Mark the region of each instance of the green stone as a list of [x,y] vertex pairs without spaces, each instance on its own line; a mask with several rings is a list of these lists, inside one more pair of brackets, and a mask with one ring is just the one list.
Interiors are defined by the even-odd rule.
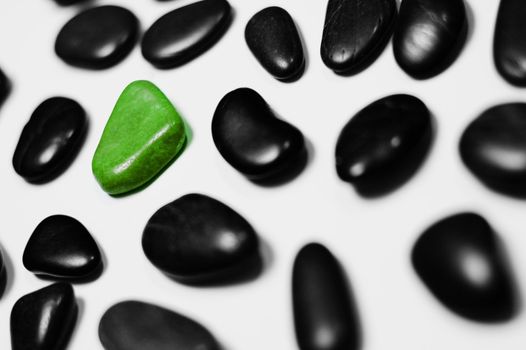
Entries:
[[92,161],[92,171],[100,185],[106,192],[112,195],[122,194],[138,188],[146,184],[165,168],[170,161],[181,151],[185,143],[185,131],[184,122],[177,111],[168,99],[155,85],[148,81],[135,81],[128,85],[122,93],[115,106],[105,127]]

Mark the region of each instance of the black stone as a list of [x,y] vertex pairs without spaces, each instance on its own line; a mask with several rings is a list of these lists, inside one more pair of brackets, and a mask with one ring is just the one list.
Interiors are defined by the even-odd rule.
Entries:
[[139,22],[135,15],[127,9],[116,6],[101,6],[86,10],[77,15],[64,25],[57,37],[55,44],[55,52],[64,61],[74,66],[91,69],[103,69],[113,66],[125,58],[131,51],[135,45],[139,32]]
[[231,6],[226,0],[203,0],[176,9],[159,18],[145,33],[142,42],[142,53],[145,59],[155,66],[164,69],[176,67],[188,62],[205,51],[218,41],[230,24],[231,18]]
[[328,249],[318,243],[311,243],[302,248],[295,259],[293,270],[292,289],[294,320],[297,340],[300,350],[349,350],[358,349],[361,342],[357,314],[343,270],[335,258]]
[[229,93],[221,100],[217,107],[212,120],[212,134],[215,145],[225,160],[233,167],[252,180],[261,181],[277,177],[285,173],[289,173],[296,170],[295,164],[303,161],[306,154],[305,141],[302,133],[295,127],[277,117],[262,97],[256,92],[248,88],[240,88]]
[[272,6],[264,9],[254,15],[248,23],[245,29],[245,39],[249,48],[260,63],[267,71],[277,79],[282,80],[290,80],[298,77],[304,72],[305,61],[302,43],[297,29],[292,18],[287,11],[279,7]]
[[24,296],[17,301],[13,307],[10,320],[11,326],[11,338],[12,350],[61,350],[65,349],[77,319],[77,306],[74,293],[72,286],[66,283],[56,283]]
[[212,334],[200,324],[182,315],[156,305],[135,301],[124,301],[113,306],[104,313],[99,324],[99,338],[105,350],[184,350],[188,349],[203,350],[220,350],[220,347]]
[[261,266],[261,259],[259,251],[259,240],[253,228],[246,220],[233,210],[224,204],[212,198],[199,194],[188,194],[160,208],[149,220],[143,232],[142,245],[146,256],[155,266],[181,283],[196,284],[202,284],[230,282]]
[[95,273],[101,269],[102,265],[101,254],[95,241],[85,227],[78,221],[71,217],[63,215],[54,215],[45,219],[36,227],[27,244],[23,254],[23,263],[26,269],[38,275],[48,276],[61,279],[74,280],[85,278]]
[[325,65],[337,73],[355,73],[372,64],[384,49],[392,34],[397,13],[396,0],[329,0],[326,15],[321,46],[321,57]]
[[55,97],[46,100],[39,105],[33,113],[29,121],[24,127],[14,153],[12,162],[15,171],[29,182],[39,183],[53,180],[64,171],[72,163],[83,143],[87,128],[87,118],[84,110],[78,103],[70,99],[61,97]]
[[75,4],[83,2],[86,2],[90,0],[55,0],[56,3],[63,6]]
[[466,40],[468,24],[465,5],[463,0],[404,0],[401,5],[399,17],[393,39],[394,56],[400,67],[407,73],[417,79],[425,79],[437,75],[449,67],[459,54]]
[[371,104],[356,114],[343,129],[338,139],[336,149],[336,169],[340,178],[354,185],[357,191],[364,196],[374,196],[384,194],[395,189],[405,182],[415,173],[427,154],[432,141],[432,121],[430,113],[424,103],[417,98],[409,95],[392,95],[379,100]]
[[481,322],[490,322],[505,321],[511,319],[515,313],[516,306],[513,283],[511,279],[505,255],[502,250],[499,239],[486,220],[477,214],[469,213],[462,213],[444,219],[436,223],[426,230],[418,240],[415,245],[412,252],[412,263],[417,273],[433,294],[446,306],[451,310],[464,317]]
[[10,82],[9,80],[2,70],[0,68],[0,106],[1,106],[7,97],[10,91]]

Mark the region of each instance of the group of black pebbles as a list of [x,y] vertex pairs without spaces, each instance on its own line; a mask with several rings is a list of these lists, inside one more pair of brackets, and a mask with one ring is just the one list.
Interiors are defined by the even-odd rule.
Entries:
[[[462,51],[469,25],[464,0],[402,0],[399,10],[395,0],[328,0],[320,53],[325,65],[339,75],[356,75],[374,62],[393,35],[394,56],[400,67],[415,79],[429,79],[447,69]],[[137,16],[123,7],[103,6],[86,9],[66,23],[57,35],[54,52],[68,64],[88,69],[106,69],[125,59],[140,38],[143,57],[156,67],[166,69],[182,65],[201,54],[219,40],[232,21],[230,4],[225,0],[203,0],[176,9],[157,19],[141,37]],[[187,194],[160,208],[147,222],[142,235],[142,247],[149,262],[173,279],[192,286],[229,283],[260,272],[262,265],[258,235],[247,220],[218,200],[199,194]],[[508,321],[516,315],[517,292],[499,236],[484,218],[474,213],[461,213],[442,219],[427,229],[415,243],[411,258],[416,273],[440,302],[458,315],[480,322]],[[83,224],[70,216],[54,215],[40,222],[28,240],[22,259],[25,268],[36,275],[60,281],[21,297],[11,309],[11,343],[14,350],[58,350],[66,347],[77,316],[77,304],[71,283],[96,280],[102,271],[101,251]],[[339,178],[352,184],[363,197],[378,197],[391,192],[409,180],[423,162],[433,142],[433,120],[426,104],[414,96],[399,94],[382,98],[360,110],[343,128],[335,146],[335,167]],[[230,165],[255,183],[293,179],[303,168],[308,155],[301,130],[277,117],[257,91],[242,87],[225,95],[218,105],[211,122],[212,138],[219,152]],[[329,250],[316,242],[304,246],[295,257],[292,280],[294,321],[298,346],[304,350],[345,350],[360,348],[360,324],[343,268]],[[465,166],[487,187],[507,195],[526,198],[526,103],[512,103],[491,107],[474,120],[463,133],[458,149]],[[66,170],[83,144],[88,119],[77,101],[54,96],[37,107],[23,131],[12,160],[15,171],[30,183],[49,182]],[[99,338],[107,350],[217,350],[222,348],[207,329],[187,317],[155,305],[137,301],[124,301],[109,308],[100,319]],[[279,7],[268,7],[255,14],[245,26],[246,44],[264,69],[275,78],[285,82],[302,78],[306,61],[301,37],[290,13]],[[501,0],[494,38],[494,58],[497,71],[513,85],[526,87],[526,0]],[[0,100],[7,98],[11,82],[0,71]],[[7,278],[0,254],[0,271],[4,285]],[[83,0],[55,0],[63,6]],[[482,266],[484,274],[472,269],[473,261]]]

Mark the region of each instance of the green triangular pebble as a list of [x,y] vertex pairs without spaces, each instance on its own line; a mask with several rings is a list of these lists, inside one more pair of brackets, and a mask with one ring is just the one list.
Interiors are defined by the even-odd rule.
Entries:
[[184,145],[185,141],[185,133],[184,122],[174,107],[164,94],[153,84],[147,81],[135,81],[128,85],[122,93],[117,102],[105,127],[92,161],[92,170],[101,187],[108,193],[113,195],[126,193],[143,185],[153,178],[175,157]]

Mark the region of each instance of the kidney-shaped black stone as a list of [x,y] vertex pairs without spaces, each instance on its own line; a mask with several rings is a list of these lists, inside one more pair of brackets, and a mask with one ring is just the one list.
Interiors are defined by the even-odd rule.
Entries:
[[515,297],[506,259],[497,236],[486,220],[477,214],[469,213],[461,213],[444,219],[434,224],[423,233],[414,246],[412,253],[412,263],[417,273],[433,294],[447,307],[458,314],[470,319],[486,322],[504,321],[510,319],[515,313]]
[[12,350],[62,350],[66,348],[68,342],[72,331],[75,325],[77,316],[77,306],[73,289],[71,285],[66,283],[56,283],[24,296],[17,301],[13,307],[10,320],[11,328],[11,338]]
[[38,106],[31,116],[29,122],[25,125],[15,150],[12,162],[15,171],[29,182],[45,182],[53,179],[64,171],[71,163],[82,145],[87,128],[87,117],[82,107],[76,102],[70,99],[61,97],[55,97],[44,101]]
[[392,34],[397,12],[396,0],[329,0],[326,15],[321,46],[321,58],[327,67],[338,73],[353,73],[364,68],[373,62],[383,50]]
[[432,138],[432,121],[430,113],[424,103],[417,98],[409,95],[392,95],[379,100],[371,104],[356,114],[343,129],[338,139],[336,149],[336,167],[338,175],[342,180],[352,183],[360,194],[367,196],[373,196],[387,193],[408,180],[417,169],[427,154]]
[[137,301],[125,301],[114,305],[107,310],[102,317],[99,324],[99,338],[105,350],[220,350],[219,345],[211,333],[204,327],[195,321],[177,313],[155,305]]
[[84,68],[97,69],[104,69],[116,64],[126,57],[134,47],[138,37],[139,29],[139,23],[135,15],[127,9],[116,6],[101,6],[86,10],[77,15],[64,25],[57,37],[55,44],[55,53],[66,62],[72,65]]
[[142,53],[146,60],[159,68],[171,68],[184,64],[197,56],[209,48],[219,39],[229,26],[231,18],[231,6],[226,0],[202,0],[176,9],[159,18],[146,32],[142,40]]
[[160,208],[149,220],[143,232],[142,244],[145,255],[157,267],[180,282],[192,284],[200,284],[232,281],[253,271],[260,267],[261,261],[259,250],[259,240],[252,226],[242,217],[228,206],[210,197],[199,194],[188,194]]

